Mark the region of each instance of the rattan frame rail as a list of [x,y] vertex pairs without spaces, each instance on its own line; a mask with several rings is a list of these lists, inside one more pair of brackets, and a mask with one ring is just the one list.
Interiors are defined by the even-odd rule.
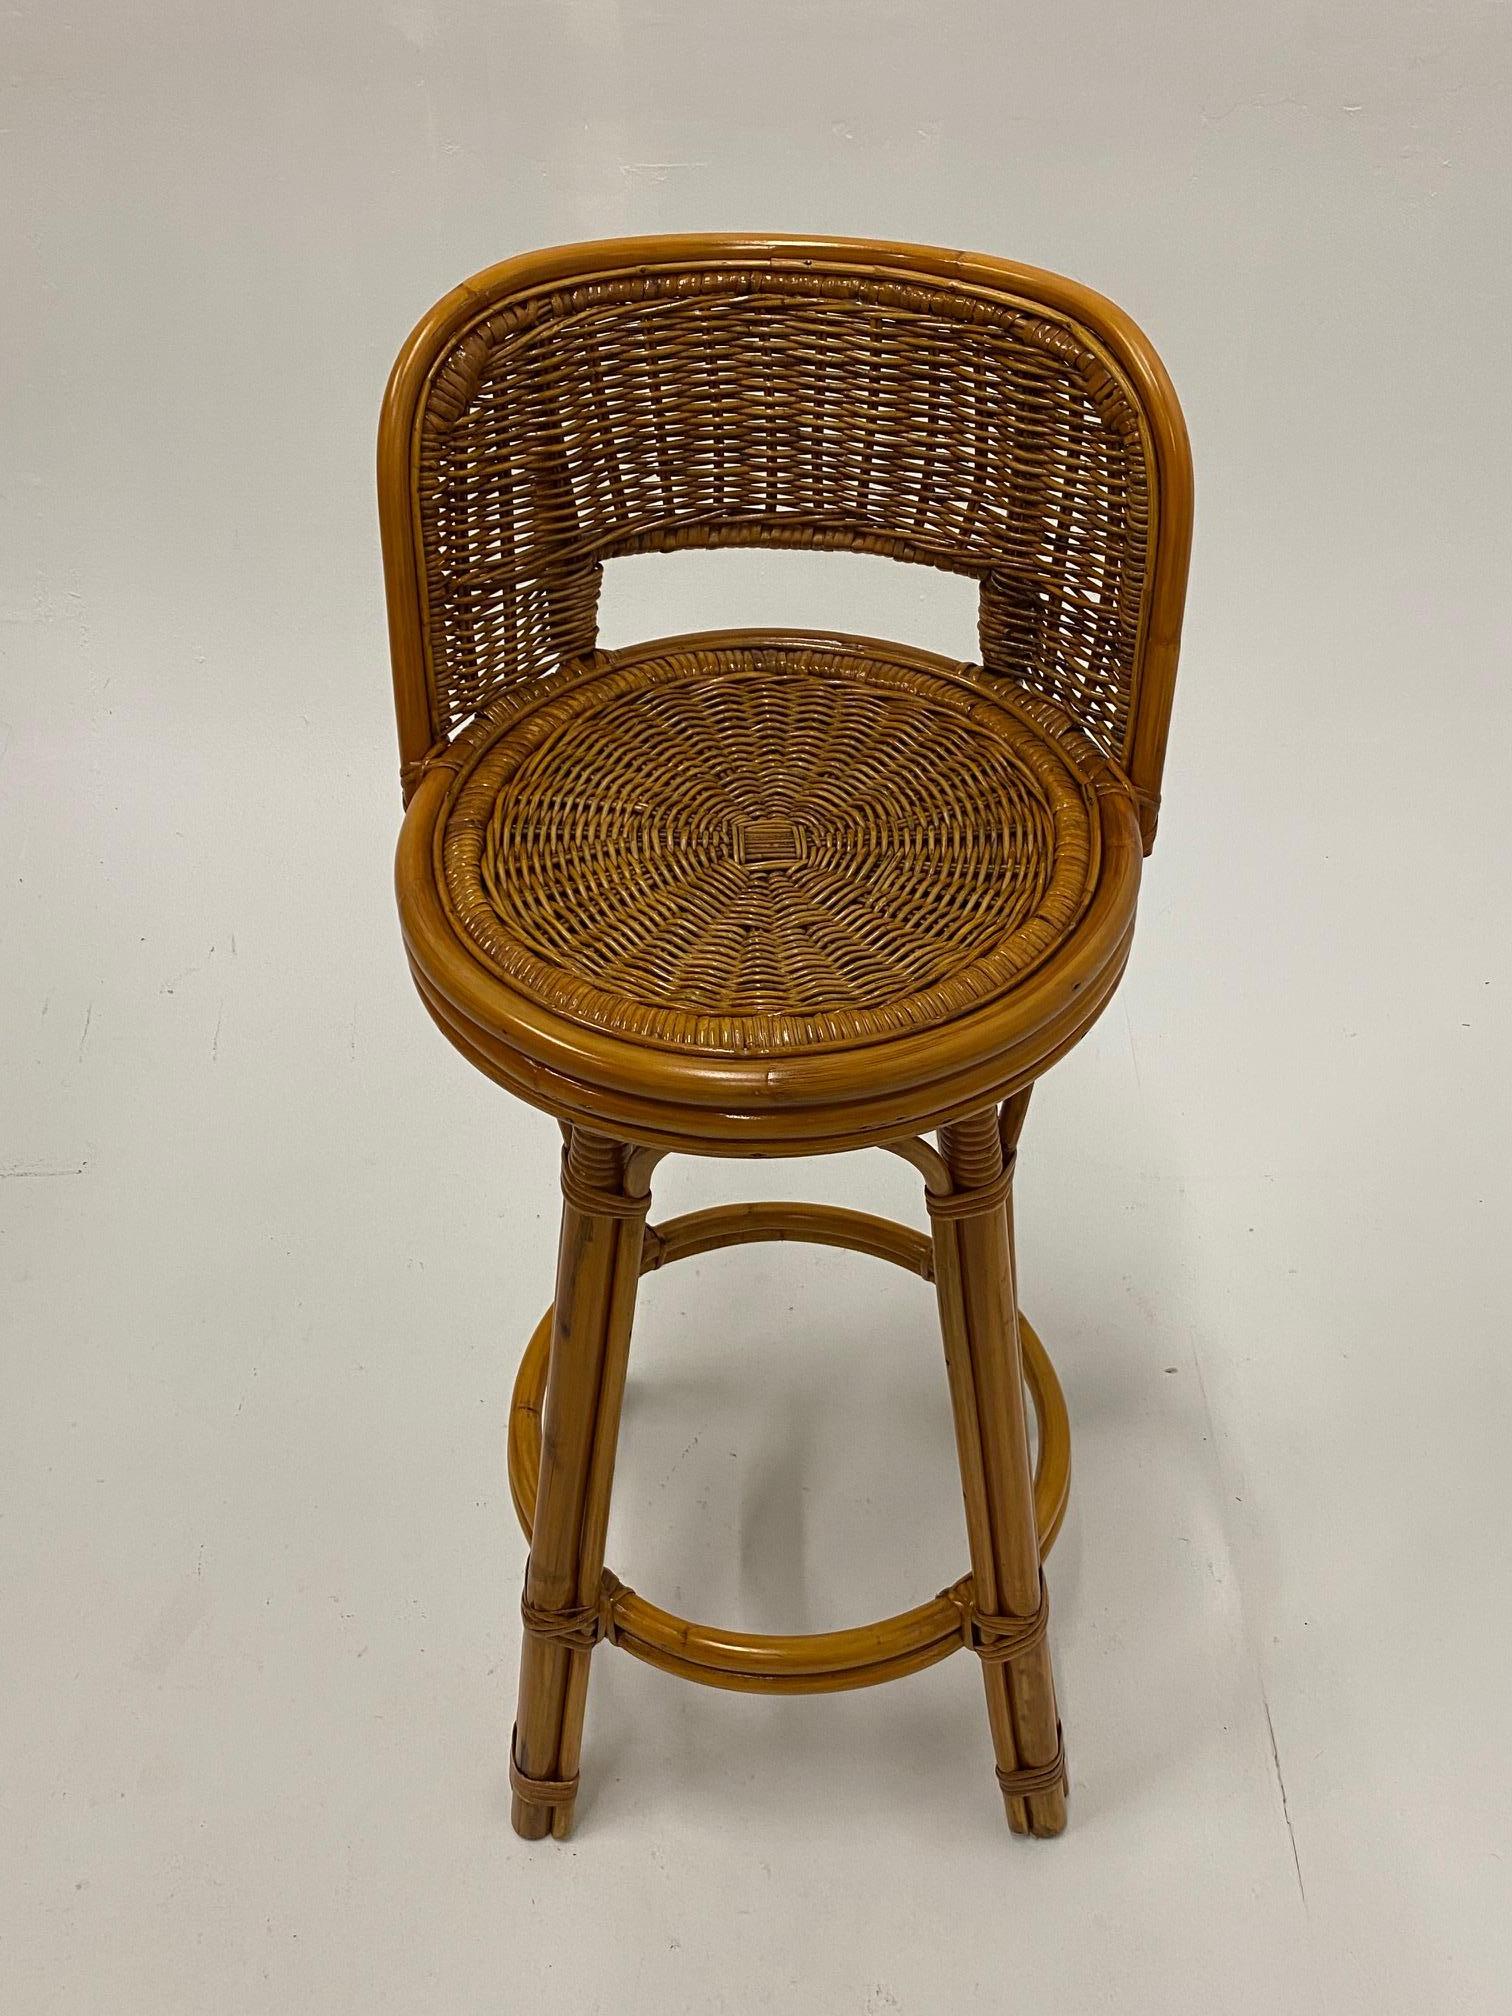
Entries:
[[[601,1602],[578,1617],[576,1642],[589,1647],[603,1638],[662,1671],[719,1688],[765,1693],[822,1693],[876,1684],[922,1670],[964,1647],[980,1650],[983,1639],[969,1573],[924,1603],[874,1624],[817,1634],[757,1634],[689,1622],[662,1610],[605,1569]],[[933,1283],[935,1254],[928,1236],[888,1219],[833,1206],[770,1202],[726,1205],[686,1214],[645,1230],[642,1276],[674,1262],[728,1247],[773,1240],[837,1247],[883,1259]],[[1063,1392],[1051,1361],[1032,1326],[1020,1315],[1025,1381],[1038,1423],[1038,1453],[1034,1481],[1035,1518],[1042,1558],[1048,1555],[1068,1509],[1071,1467],[1069,1422]],[[533,1331],[518,1369],[509,1417],[508,1470],[512,1502],[528,1544],[532,1533],[541,1459],[541,1421],[555,1311],[552,1304]],[[526,1627],[561,1639],[560,1626],[527,1616]]]

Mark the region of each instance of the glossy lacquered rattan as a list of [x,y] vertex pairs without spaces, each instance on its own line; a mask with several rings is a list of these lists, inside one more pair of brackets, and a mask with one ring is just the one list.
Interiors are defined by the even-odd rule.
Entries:
[[[1154,837],[1191,532],[1191,470],[1179,408],[1155,353],[1118,309],[1072,281],[975,255],[864,241],[706,236],[622,241],[536,253],[475,276],[422,320],[394,367],[380,431],[380,505],[406,813],[396,873],[406,952],[426,1009],[464,1057],[563,1123],[562,1212],[554,1310],[526,1354],[511,1426],[511,1480],[531,1542],[523,1600],[519,1713],[508,1756],[514,1826],[529,1838],[568,1833],[575,1809],[590,1660],[606,1638],[682,1678],[779,1694],[873,1684],[968,1647],[980,1662],[998,1786],[1015,1832],[1059,1833],[1069,1784],[1050,1655],[1043,1557],[1065,1511],[1070,1439],[1054,1371],[1018,1311],[1011,1192],[1029,1088],[1106,1006],[1128,957],[1142,860]],[[604,1570],[609,1505],[638,1281],[663,1262],[751,1238],[809,1238],[890,1259],[934,1281],[959,1462],[971,1570],[933,1599],[880,1623],[803,1639],[718,1630],[661,1612]],[[980,665],[838,633],[722,631],[606,651],[596,631],[603,563],[623,555],[734,544],[849,549],[945,568],[980,583]],[[931,1233],[809,1205],[733,1206],[648,1228],[653,1172],[665,1152],[790,1156],[876,1145],[894,1150],[923,1180]],[[1026,1379],[1041,1421],[1039,1475],[1030,1460]]]
[[[870,1686],[920,1670],[967,1646],[982,1650],[971,1577],[960,1578],[928,1602],[873,1624],[816,1634],[759,1634],[697,1624],[662,1610],[605,1570],[600,1603],[587,1605],[572,1621],[589,1645],[603,1638],[664,1671],[734,1692],[811,1693]],[[765,1240],[805,1242],[864,1252],[934,1280],[933,1249],[927,1236],[896,1223],[837,1207],[767,1202],[711,1208],[648,1229],[640,1263],[643,1274],[700,1253]],[[1020,1317],[1025,1378],[1038,1426],[1033,1509],[1041,1556],[1049,1555],[1067,1511],[1070,1481],[1069,1421],[1059,1379],[1032,1326]],[[542,1455],[541,1413],[556,1312],[552,1307],[533,1331],[517,1373],[510,1411],[508,1466],[511,1495],[527,1542],[531,1537]]]
[[[431,763],[411,802],[398,859],[401,914],[418,987],[442,1029],[483,1071],[559,1117],[664,1147],[703,1145],[718,1152],[797,1153],[878,1142],[967,1113],[1038,1075],[1101,1010],[1127,960],[1141,865],[1137,808],[1121,771],[1055,705],[935,655],[873,639],[732,632],[663,641],[573,667],[503,701]],[[962,768],[905,777],[876,741],[870,760],[895,801],[867,838],[864,812],[847,828],[842,794],[817,818],[742,817],[713,773],[713,721],[721,694],[757,709],[763,664],[777,685],[772,705],[831,724],[835,707],[890,705]],[[648,730],[672,695],[703,684],[710,704],[694,781]],[[718,831],[719,860],[686,861],[665,824],[666,798],[685,808],[707,792],[702,840]],[[803,906],[827,872],[827,921]],[[747,813],[801,797],[795,785],[779,800],[743,796]],[[730,927],[755,922],[736,950]]]

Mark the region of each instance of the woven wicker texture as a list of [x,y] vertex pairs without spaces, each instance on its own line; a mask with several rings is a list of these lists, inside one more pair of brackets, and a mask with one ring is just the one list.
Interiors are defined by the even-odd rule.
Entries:
[[1096,873],[1095,750],[1056,707],[1006,695],[981,673],[947,676],[853,651],[771,644],[678,650],[554,679],[482,736],[439,839],[443,877],[455,920],[479,957],[521,992],[575,1021],[649,1041],[751,1054],[876,1039],[933,1026],[1014,986],[1061,942],[1079,918]]
[[661,269],[523,295],[494,310],[452,345],[429,381],[416,436],[416,482],[432,727],[438,741],[507,692],[593,650],[602,561],[614,555],[690,546],[765,544],[862,550],[969,574],[981,580],[981,655],[986,668],[1060,703],[1114,756],[1127,756],[1151,561],[1151,449],[1138,404],[1116,368],[1079,326],[987,292],[860,272],[730,266]]

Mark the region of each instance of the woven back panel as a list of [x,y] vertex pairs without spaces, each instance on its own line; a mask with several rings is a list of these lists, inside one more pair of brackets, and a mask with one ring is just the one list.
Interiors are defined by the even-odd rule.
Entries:
[[434,374],[419,418],[418,500],[435,728],[443,736],[514,687],[593,649],[601,562],[614,555],[693,546],[769,544],[867,551],[976,576],[982,581],[981,646],[986,667],[1060,701],[1112,755],[1125,754],[1150,566],[1150,450],[1134,398],[1091,343],[1033,308],[909,280],[761,268],[652,272],[564,288],[504,304],[460,339]]

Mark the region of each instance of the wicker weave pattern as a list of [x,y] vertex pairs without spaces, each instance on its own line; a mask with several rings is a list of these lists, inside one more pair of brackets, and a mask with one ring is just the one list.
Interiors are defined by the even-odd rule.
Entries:
[[654,270],[519,297],[492,312],[453,344],[431,379],[417,434],[417,490],[434,733],[439,740],[519,686],[593,651],[601,562],[614,555],[689,546],[760,544],[856,549],[934,565],[981,579],[981,648],[985,667],[1061,703],[1111,755],[1127,755],[1150,564],[1151,453],[1137,402],[1111,363],[1076,326],[996,295],[869,274],[768,266]]
[[578,1021],[646,1040],[743,1054],[784,1052],[926,1029],[1014,985],[1061,941],[1079,917],[1096,872],[1093,751],[1062,714],[1043,703],[1007,704],[983,674],[950,679],[854,652],[769,646],[678,651],[551,682],[485,740],[457,796],[441,844],[445,885],[459,926],[485,963],[533,998]]

